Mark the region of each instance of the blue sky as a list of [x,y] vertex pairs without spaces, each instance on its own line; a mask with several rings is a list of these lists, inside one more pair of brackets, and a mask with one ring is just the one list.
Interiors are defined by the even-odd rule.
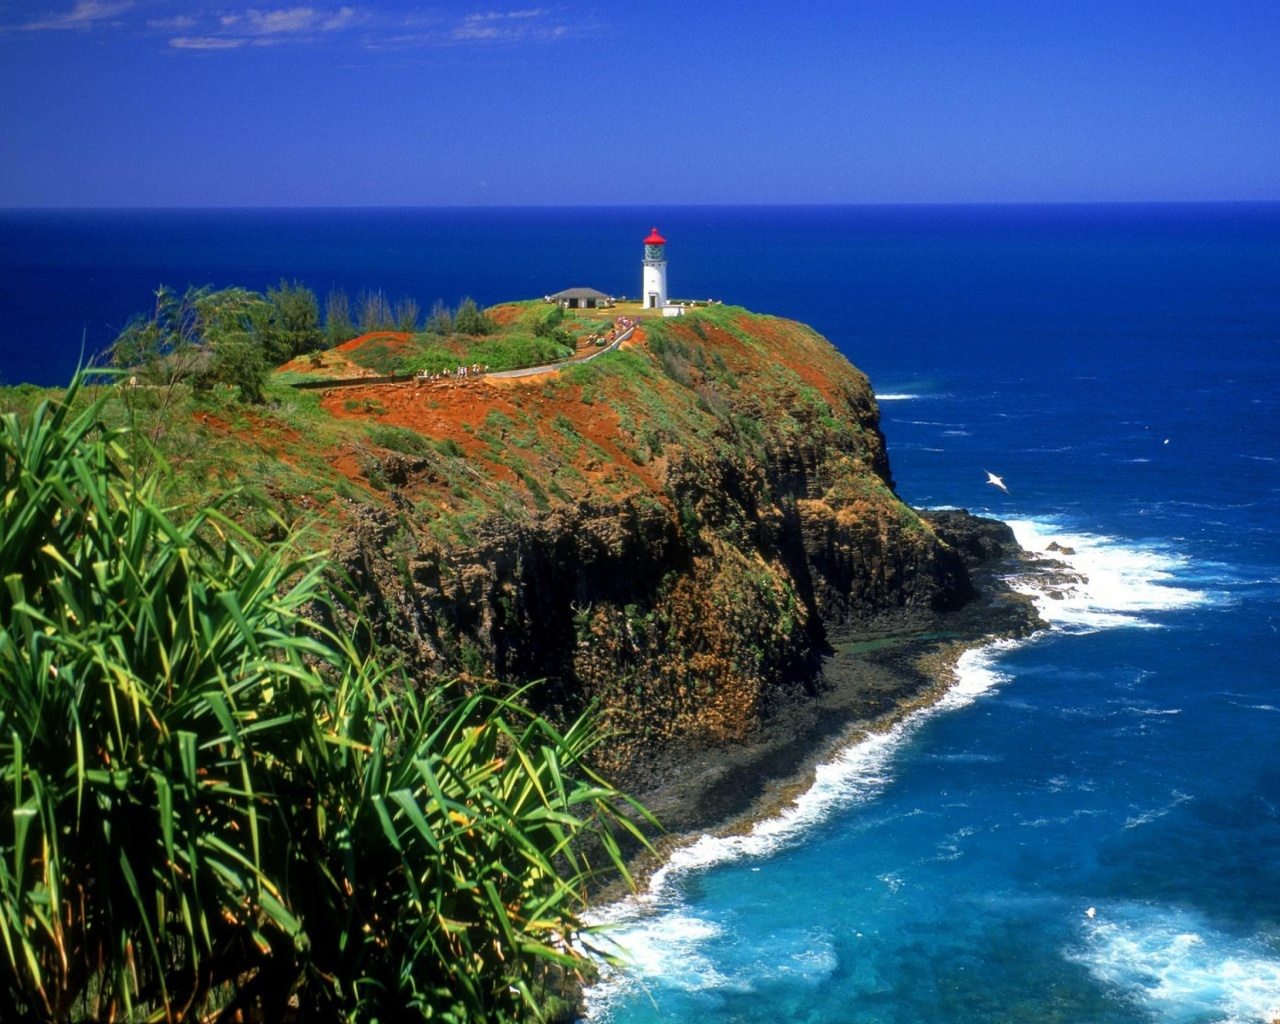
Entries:
[[1280,200],[1280,0],[900,0],[681,2],[396,4],[377,0],[320,6],[221,5],[167,0],[0,0],[0,206],[283,206]]

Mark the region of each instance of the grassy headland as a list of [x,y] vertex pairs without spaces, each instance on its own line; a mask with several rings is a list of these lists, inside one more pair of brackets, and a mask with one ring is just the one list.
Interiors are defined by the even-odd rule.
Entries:
[[[235,591],[243,575],[280,563],[258,591],[264,639],[206,658],[201,640],[158,651],[145,666],[123,654],[77,676],[150,710],[121,721],[95,703],[103,732],[75,739],[86,714],[66,692],[55,730],[64,778],[86,780],[112,787],[123,749],[137,776],[133,820],[149,823],[131,859],[164,895],[139,898],[120,877],[142,933],[168,936],[135,977],[140,936],[73,978],[48,971],[67,948],[66,928],[36,925],[32,901],[51,886],[86,886],[82,867],[50,862],[28,880],[1,873],[17,948],[4,981],[13,1005],[37,1018],[78,1006],[81,1016],[121,1016],[131,1001],[173,1016],[210,997],[240,1009],[282,996],[375,1013],[364,987],[372,940],[342,935],[353,920],[389,949],[409,935],[399,989],[384,978],[368,983],[424,1013],[445,1006],[447,986],[424,993],[418,981],[460,958],[477,968],[457,1019],[502,1019],[532,1000],[550,965],[572,968],[553,939],[576,928],[574,896],[589,873],[584,864],[563,875],[570,807],[602,800],[590,822],[604,851],[616,851],[607,823],[617,792],[540,776],[530,784],[551,799],[528,810],[558,824],[549,833],[530,823],[485,838],[479,820],[518,822],[508,803],[525,784],[503,772],[571,763],[651,795],[677,828],[711,825],[797,772],[852,723],[877,719],[930,692],[921,659],[962,635],[1028,628],[1026,609],[982,598],[950,524],[937,530],[895,496],[877,410],[867,378],[805,325],[716,304],[643,320],[618,349],[592,361],[615,316],[636,310],[565,313],[539,301],[435,311],[434,330],[390,331],[386,326],[327,345],[303,297],[226,292],[168,299],[132,329],[122,371],[64,396],[21,386],[0,391],[12,440],[6,452],[6,531],[16,537],[14,511],[43,526],[20,549],[43,568],[19,568],[5,577],[50,581],[38,589],[49,608],[14,597],[9,621],[53,624],[34,648],[5,633],[0,664],[33,693],[69,678],[21,652],[105,627],[103,616],[59,610],[62,563],[86,566],[116,550],[99,523],[150,522],[140,551],[195,551],[190,571]],[[226,974],[206,964],[225,953],[178,901],[185,875],[163,882],[178,842],[222,844],[235,817],[296,812],[289,803],[238,806],[173,838],[158,788],[146,780],[188,770],[136,750],[161,750],[171,735],[198,735],[189,707],[209,708],[211,734],[195,746],[220,758],[211,778],[258,757],[244,735],[270,735],[265,723],[321,730],[314,764],[342,763],[302,782],[268,775],[256,787],[311,787],[320,812],[307,861],[327,879],[289,889],[255,838],[223,903],[265,960]],[[82,425],[68,455],[98,469],[60,470],[70,483],[33,519],[23,434],[52,415]],[[387,910],[387,935],[342,907],[362,883],[333,864],[381,863],[379,898],[427,900],[442,930],[428,967],[416,927]],[[285,688],[254,675],[237,713],[264,724],[246,730],[216,713],[222,681],[244,679],[244,652],[289,664],[314,697],[280,709]],[[441,798],[416,764],[472,763],[476,790]],[[303,915],[282,894],[331,893],[325,923],[306,938]],[[11,725],[8,771],[21,799],[31,765],[28,740]],[[118,481],[118,495],[88,520],[74,481]],[[497,876],[542,902],[545,932],[524,934],[533,910],[502,895]],[[43,829],[75,815],[85,780],[59,791]],[[443,830],[469,850],[437,874],[428,866]],[[169,684],[176,665],[214,666],[204,691]],[[332,824],[364,812],[369,853]],[[556,360],[559,366],[522,378],[496,378],[508,366]],[[357,695],[364,733],[332,733]],[[25,864],[26,834],[11,837],[0,863]],[[237,623],[235,601],[217,598],[209,622]],[[182,587],[159,586],[174,602],[160,620],[182,621]],[[371,799],[363,782],[374,771],[396,809]],[[140,748],[111,738],[126,731],[156,734]],[[294,349],[275,371],[259,373],[269,354]],[[104,939],[78,934],[76,956]],[[276,593],[294,594],[280,620]],[[599,733],[574,724],[589,711]]]

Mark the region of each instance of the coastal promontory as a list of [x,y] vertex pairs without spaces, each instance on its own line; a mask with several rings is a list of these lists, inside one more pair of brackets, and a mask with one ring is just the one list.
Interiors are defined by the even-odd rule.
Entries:
[[188,1008],[221,1007],[218,1019],[391,1018],[509,1019],[566,1013],[585,955],[567,940],[594,927],[580,915],[588,892],[628,879],[662,826],[677,834],[737,821],[787,799],[816,756],[938,694],[952,653],[975,638],[1030,629],[1035,615],[997,580],[1019,553],[1007,526],[956,510],[917,514],[896,497],[870,383],[825,340],[803,325],[712,303],[574,310],[543,300],[439,315],[424,332],[375,330],[323,347],[313,317],[292,317],[298,287],[263,296],[241,290],[158,293],[156,310],[122,334],[113,371],[81,371],[61,394],[23,386],[0,393],[3,535],[4,758],[15,828],[4,859],[23,868],[0,887],[13,941],[0,998],[10,1017],[121,1019],[144,1007],[156,1019],[186,1019]]
[[[931,521],[897,497],[871,385],[825,338],[799,323],[712,303],[675,318],[628,319],[612,309],[556,318],[558,335],[577,355],[530,375],[503,375],[459,353],[447,373],[412,369],[423,353],[412,336],[383,333],[287,364],[276,377],[295,386],[264,406],[198,414],[191,428],[216,473],[262,492],[287,520],[316,519],[315,539],[331,547],[364,605],[380,642],[404,660],[411,677],[448,675],[527,686],[526,698],[539,712],[562,722],[594,705],[612,737],[597,756],[609,776],[646,792],[700,764],[722,765],[764,748],[773,761],[743,770],[777,776],[838,721],[875,716],[925,682],[915,663],[941,639],[1027,628],[1028,608],[975,586],[973,568],[1017,551],[1008,530],[958,512]],[[486,312],[498,336],[546,321],[545,303],[498,306]],[[740,807],[736,792],[696,809],[667,807],[691,824]]]

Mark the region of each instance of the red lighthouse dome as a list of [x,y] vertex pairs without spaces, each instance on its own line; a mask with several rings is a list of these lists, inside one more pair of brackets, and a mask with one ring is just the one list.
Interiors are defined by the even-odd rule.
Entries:
[[664,245],[666,240],[660,235],[655,226],[651,231],[650,235],[644,240],[644,245]]

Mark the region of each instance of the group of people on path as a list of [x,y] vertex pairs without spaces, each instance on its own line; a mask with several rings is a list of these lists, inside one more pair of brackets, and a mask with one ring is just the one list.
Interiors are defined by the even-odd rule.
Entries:
[[588,343],[600,346],[612,344],[616,338],[630,330],[635,324],[629,317],[620,316],[615,319],[615,327],[607,332],[594,333],[588,336]]
[[489,364],[459,365],[454,371],[446,370],[437,372],[419,371],[415,376],[415,383],[419,385],[430,383],[460,381],[472,377],[481,377],[489,372]]

